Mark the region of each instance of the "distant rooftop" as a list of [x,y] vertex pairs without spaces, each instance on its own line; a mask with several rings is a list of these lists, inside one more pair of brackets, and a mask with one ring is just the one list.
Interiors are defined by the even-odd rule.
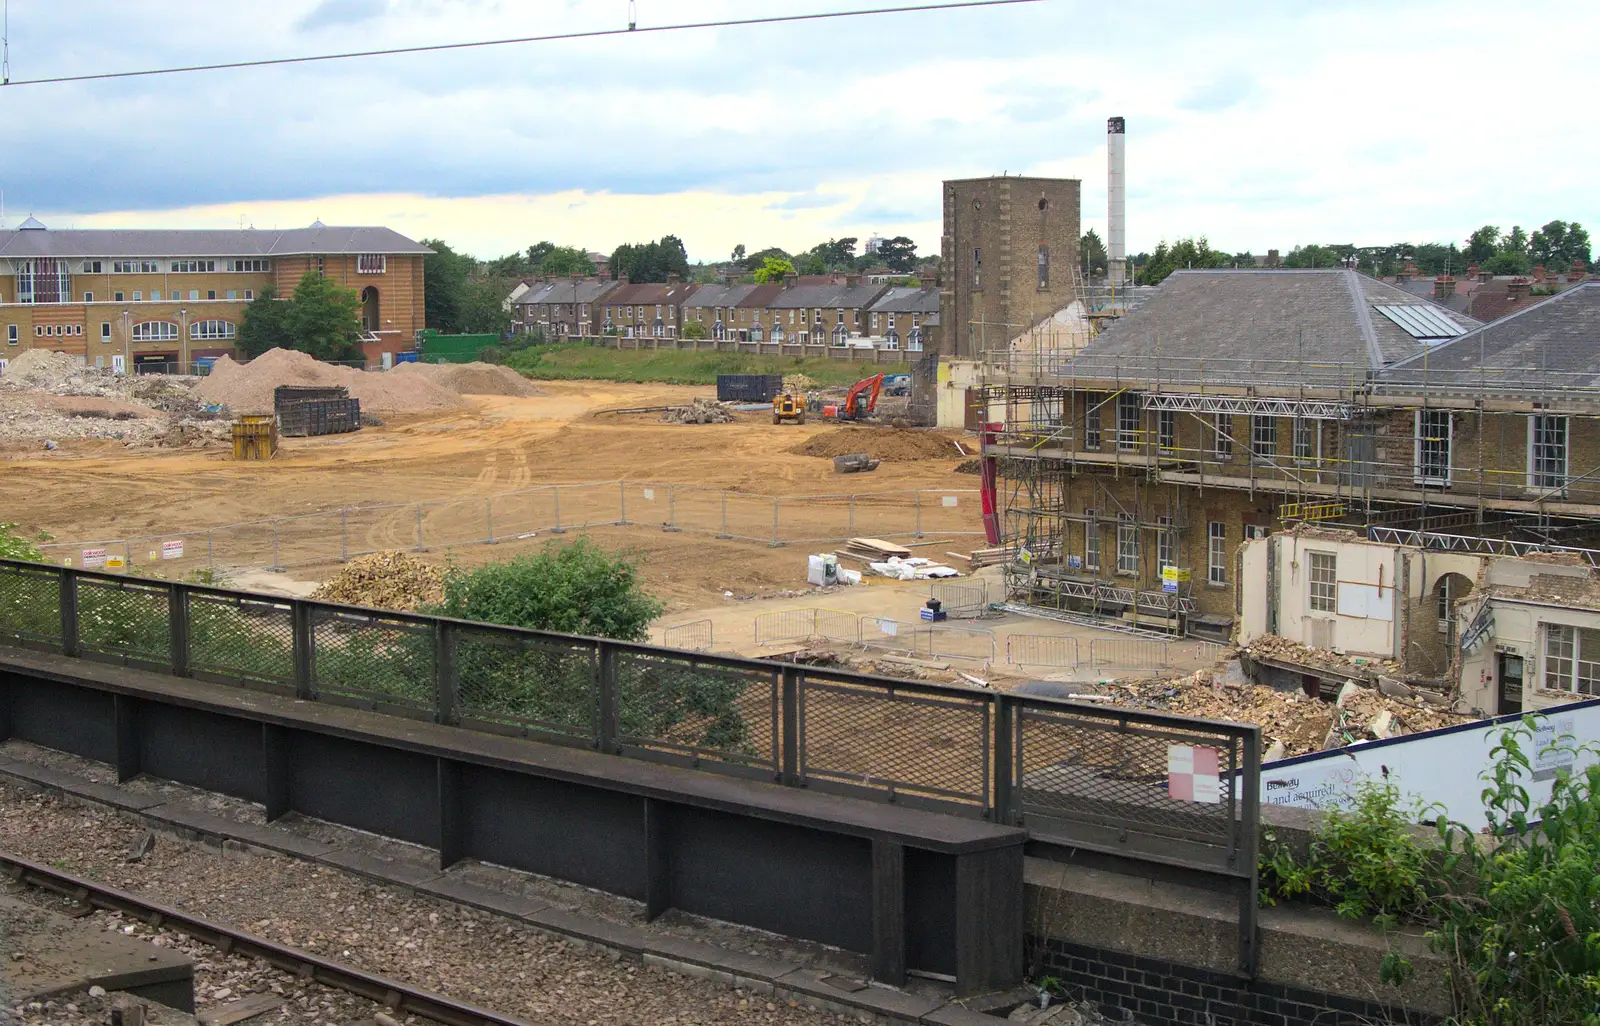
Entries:
[[298,255],[395,254],[428,254],[434,251],[390,229],[370,226],[333,227],[317,222],[306,228],[281,230],[237,229],[211,230],[155,229],[86,229],[52,230],[31,216],[16,230],[0,231],[0,258],[163,257],[240,257]]

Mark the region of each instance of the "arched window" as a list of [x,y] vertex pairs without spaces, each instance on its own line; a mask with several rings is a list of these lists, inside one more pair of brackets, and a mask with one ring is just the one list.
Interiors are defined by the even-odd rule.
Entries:
[[132,327],[132,340],[136,342],[149,341],[171,341],[179,339],[179,328],[176,323],[159,321],[135,323]]
[[363,288],[360,297],[362,306],[361,315],[363,327],[366,331],[373,332],[380,330],[381,326],[380,299],[379,290],[373,286]]
[[190,338],[194,340],[212,340],[233,339],[236,335],[236,329],[234,324],[225,320],[203,320],[190,323]]

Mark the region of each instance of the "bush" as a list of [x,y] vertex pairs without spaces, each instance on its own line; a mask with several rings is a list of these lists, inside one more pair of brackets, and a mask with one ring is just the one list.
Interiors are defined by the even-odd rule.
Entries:
[[0,522],[0,559],[37,562],[42,561],[42,554],[36,546],[12,533],[18,525],[8,522]]
[[641,588],[635,564],[625,556],[611,556],[584,538],[568,544],[552,543],[538,553],[469,569],[452,568],[445,580],[443,601],[428,612],[450,617],[548,631],[640,642],[648,636],[648,625],[665,607]]

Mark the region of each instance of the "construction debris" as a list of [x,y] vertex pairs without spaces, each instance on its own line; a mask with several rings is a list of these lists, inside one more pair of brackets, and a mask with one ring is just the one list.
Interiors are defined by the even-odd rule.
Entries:
[[401,552],[381,552],[358,557],[352,560],[313,593],[312,597],[317,600],[388,610],[413,611],[442,601],[445,573],[442,568]]
[[794,373],[782,376],[782,392],[795,395],[802,395],[815,389],[818,383],[804,374]]
[[714,400],[695,398],[689,407],[670,407],[662,416],[663,422],[678,424],[706,424],[729,423],[735,420],[733,411],[724,404]]
[[856,537],[846,540],[845,553],[869,560],[885,560],[892,557],[904,559],[911,557],[912,553],[909,548],[879,539],[867,537]]
[[926,460],[955,460],[961,458],[951,445],[952,435],[928,429],[881,427],[860,425],[841,428],[812,436],[792,446],[788,451],[795,454],[831,459],[840,456],[862,453],[886,462],[912,462]]
[[869,568],[881,576],[902,580],[922,580],[960,576],[959,572],[952,568],[921,557],[902,559],[898,557],[891,557],[886,561],[869,563]]
[[1292,664],[1297,666],[1334,671],[1340,675],[1375,683],[1379,675],[1394,677],[1401,676],[1401,665],[1394,660],[1346,656],[1326,649],[1316,648],[1275,635],[1262,635],[1252,640],[1246,650],[1252,657]]
[[880,461],[866,453],[855,453],[836,457],[833,461],[835,472],[840,473],[848,473],[869,472],[874,470],[880,465]]
[[986,566],[1010,562],[1014,551],[1009,547],[1003,547],[976,549],[971,553],[945,552],[946,557],[956,560],[963,560],[969,563],[969,570],[976,570]]

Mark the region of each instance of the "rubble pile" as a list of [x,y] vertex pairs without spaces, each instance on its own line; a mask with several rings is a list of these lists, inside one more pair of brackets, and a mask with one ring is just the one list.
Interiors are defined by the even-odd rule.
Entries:
[[695,398],[689,407],[675,407],[668,410],[663,414],[662,420],[667,423],[680,424],[705,424],[728,423],[735,419],[732,411],[724,404],[711,399]]
[[782,375],[782,389],[785,393],[801,395],[816,389],[817,383],[806,375],[798,373]]
[[313,593],[312,597],[317,600],[385,610],[414,611],[442,601],[445,572],[442,568],[401,552],[392,551],[369,554],[352,559]]
[[1275,635],[1263,635],[1254,639],[1244,650],[1252,656],[1334,671],[1345,676],[1357,677],[1372,681],[1379,675],[1398,676],[1403,672],[1400,664],[1393,660],[1345,656],[1326,649],[1316,648]]
[[61,439],[99,439],[120,441],[126,446],[200,447],[228,441],[227,426],[221,415],[192,394],[196,378],[166,375],[120,375],[104,369],[83,365],[74,356],[43,350],[27,350],[9,363],[0,377],[0,443],[40,443],[52,450]]

